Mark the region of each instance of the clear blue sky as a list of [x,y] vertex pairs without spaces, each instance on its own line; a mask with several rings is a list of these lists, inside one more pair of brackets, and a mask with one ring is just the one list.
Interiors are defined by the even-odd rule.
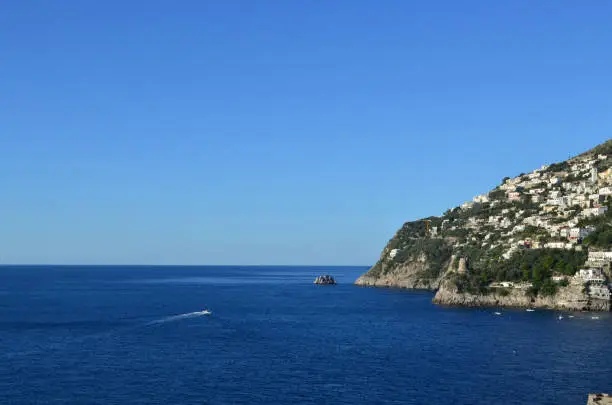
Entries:
[[608,139],[612,131],[612,3],[608,1],[309,1],[7,1],[0,5],[0,263],[309,264],[372,264],[389,238],[404,221],[437,214],[497,185],[501,178],[569,157]]

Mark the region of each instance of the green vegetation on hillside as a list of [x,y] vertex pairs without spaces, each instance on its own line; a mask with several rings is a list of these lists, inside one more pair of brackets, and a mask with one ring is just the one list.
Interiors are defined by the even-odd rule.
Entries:
[[583,244],[591,247],[605,249],[609,249],[612,245],[612,225],[604,224],[597,228],[594,232],[589,235],[584,239]]
[[550,278],[555,271],[572,277],[587,258],[586,252],[570,250],[548,249],[527,249],[518,251],[507,260],[497,259],[489,252],[476,249],[464,249],[463,253],[467,256],[469,264],[469,272],[456,278],[455,282],[459,290],[471,293],[487,294],[487,286],[492,282],[496,281],[531,282],[533,286],[531,292],[535,294],[552,295],[556,292],[556,287]]

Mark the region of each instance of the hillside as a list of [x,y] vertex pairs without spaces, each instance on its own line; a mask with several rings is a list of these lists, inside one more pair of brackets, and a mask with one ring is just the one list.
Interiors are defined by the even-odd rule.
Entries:
[[505,300],[514,306],[534,305],[575,309],[609,309],[609,289],[612,234],[612,139],[604,143],[569,160],[544,166],[512,178],[506,176],[496,188],[438,216],[405,223],[396,233],[383,250],[377,263],[355,282],[360,285],[385,286],[438,290],[435,302],[471,305],[504,305]]

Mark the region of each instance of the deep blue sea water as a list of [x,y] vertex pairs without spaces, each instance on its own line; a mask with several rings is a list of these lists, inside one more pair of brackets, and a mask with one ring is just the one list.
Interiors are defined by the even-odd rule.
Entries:
[[[492,309],[445,308],[431,305],[432,294],[389,289],[360,288],[350,284],[365,268],[263,267],[0,267],[0,403],[165,404],[490,404],[585,404],[587,392],[612,391],[612,318],[608,312],[595,321],[591,314],[576,313],[574,318],[557,319],[558,312],[505,310],[497,317]],[[338,286],[316,286],[311,283],[316,275],[330,272],[340,281]],[[192,314],[210,307],[213,316]]]

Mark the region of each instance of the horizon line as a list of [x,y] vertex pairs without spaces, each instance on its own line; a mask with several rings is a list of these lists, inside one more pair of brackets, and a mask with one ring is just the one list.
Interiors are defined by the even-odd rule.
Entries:
[[84,267],[115,267],[119,266],[128,267],[371,267],[371,265],[349,265],[327,264],[73,264],[33,263],[7,263],[5,264],[0,264],[0,267]]

